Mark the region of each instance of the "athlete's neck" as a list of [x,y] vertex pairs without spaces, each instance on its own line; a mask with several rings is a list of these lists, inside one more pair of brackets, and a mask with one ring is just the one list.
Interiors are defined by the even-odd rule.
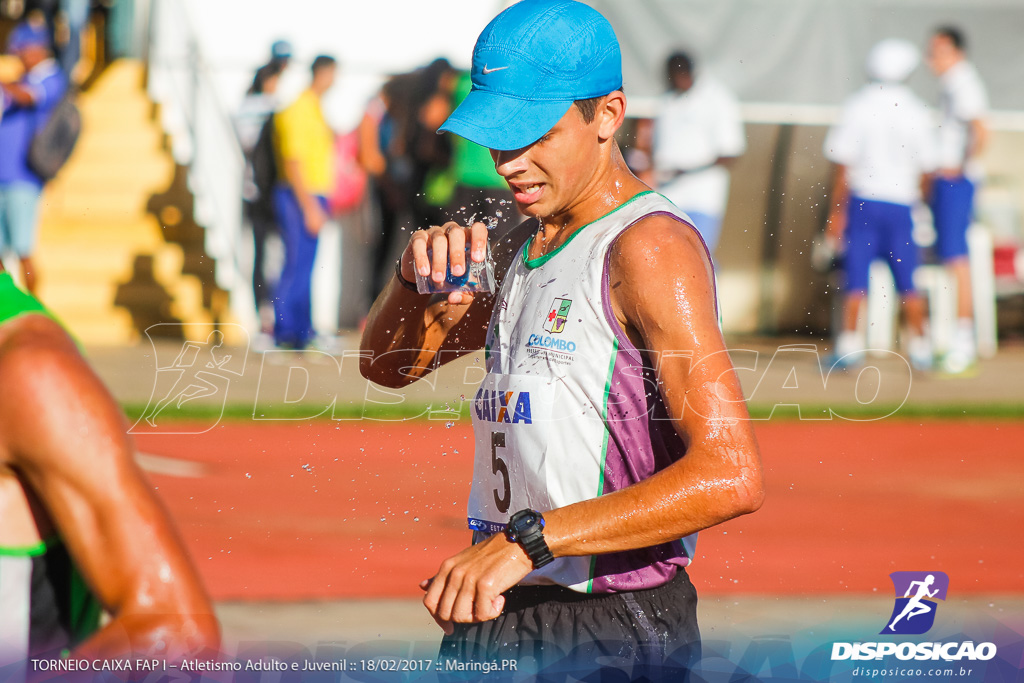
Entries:
[[650,188],[635,177],[626,165],[617,144],[612,142],[608,155],[604,157],[605,161],[596,171],[577,200],[564,211],[556,215],[540,217],[540,226],[532,247],[542,255],[550,252],[564,244],[576,231],[606,215],[634,197]]

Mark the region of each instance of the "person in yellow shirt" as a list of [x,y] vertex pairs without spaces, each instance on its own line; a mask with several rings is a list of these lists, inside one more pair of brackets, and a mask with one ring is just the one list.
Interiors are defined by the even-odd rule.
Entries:
[[278,182],[273,195],[275,213],[285,246],[285,261],[274,300],[275,316],[274,338],[279,347],[302,349],[308,345],[314,334],[311,317],[311,280],[319,233],[327,219],[327,197],[334,186],[334,133],[323,116],[320,98],[333,86],[337,67],[336,59],[321,54],[312,63],[312,84],[294,102],[276,115],[274,127],[278,174]]

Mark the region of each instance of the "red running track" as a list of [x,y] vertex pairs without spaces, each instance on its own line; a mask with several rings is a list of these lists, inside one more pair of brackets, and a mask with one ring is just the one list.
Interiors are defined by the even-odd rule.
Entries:
[[[468,422],[361,422],[229,423],[199,435],[142,433],[136,436],[140,451],[202,463],[207,471],[200,477],[150,476],[177,523],[215,600],[289,600],[417,596],[419,580],[431,576],[439,563],[468,543],[464,510],[472,466],[472,434]],[[767,499],[761,511],[702,533],[691,577],[701,592],[789,595],[891,592],[890,571],[938,569],[949,574],[958,594],[1020,593],[1024,587],[1024,424],[1001,421],[916,422],[891,420],[882,422],[765,422],[757,428],[767,478]]]

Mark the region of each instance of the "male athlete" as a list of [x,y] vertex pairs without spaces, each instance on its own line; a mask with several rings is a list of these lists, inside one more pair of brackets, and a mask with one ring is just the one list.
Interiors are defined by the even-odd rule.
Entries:
[[988,96],[977,70],[967,58],[965,36],[958,28],[947,26],[936,29],[929,42],[928,61],[933,71],[941,80],[941,121],[939,129],[939,169],[932,183],[930,202],[937,235],[936,250],[948,271],[956,280],[958,322],[948,353],[942,361],[942,370],[955,374],[969,371],[976,361],[976,353],[967,234],[972,218],[975,190],[983,174],[979,161],[991,135],[987,124]]
[[414,232],[389,284],[374,304],[362,340],[364,376],[387,387],[405,386],[451,359],[484,348],[487,374],[473,402],[476,455],[468,518],[475,544],[443,562],[434,578],[423,582],[425,605],[446,633],[441,656],[476,661],[510,657],[553,664],[571,652],[637,673],[634,665],[662,668],[686,663],[699,647],[695,591],[684,570],[694,556],[695,532],[757,509],[764,498],[759,454],[740,388],[720,334],[710,258],[697,232],[675,206],[630,175],[613,137],[625,115],[619,47],[610,24],[590,6],[568,0],[523,0],[504,11],[483,30],[474,49],[471,93],[442,127],[491,149],[497,172],[508,182],[520,211],[529,218],[493,248],[500,290],[491,296],[454,292],[443,298],[418,295],[411,281],[417,273],[441,283],[450,264],[453,276],[465,272],[467,243],[472,261],[485,259],[488,232],[480,222],[468,228],[453,223]]
[[[28,657],[57,657],[72,649],[76,658],[141,656],[175,660],[218,645],[218,626],[210,604],[165,511],[133,461],[133,447],[126,434],[127,426],[112,398],[87,365],[72,340],[34,298],[16,288],[9,274],[0,272],[0,435],[0,679],[18,680]],[[100,611],[109,611],[111,620],[99,629]]]

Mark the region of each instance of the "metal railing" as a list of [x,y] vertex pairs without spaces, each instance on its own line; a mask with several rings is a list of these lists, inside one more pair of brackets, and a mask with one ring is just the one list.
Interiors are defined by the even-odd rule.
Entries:
[[161,125],[170,138],[172,154],[176,162],[188,168],[188,186],[194,197],[194,218],[205,230],[205,252],[215,260],[216,285],[229,293],[232,314],[248,328],[256,325],[248,269],[242,267],[239,255],[244,252],[241,191],[245,160],[229,112],[217,87],[212,71],[203,58],[197,33],[189,15],[187,4],[178,0],[152,0],[149,24],[148,94],[160,107]]

